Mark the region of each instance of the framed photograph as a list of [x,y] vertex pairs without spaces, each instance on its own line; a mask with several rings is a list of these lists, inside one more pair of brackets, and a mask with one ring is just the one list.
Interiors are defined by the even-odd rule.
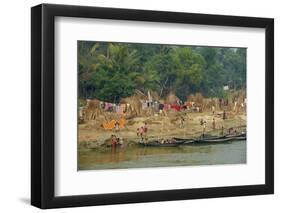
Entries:
[[40,208],[52,208],[97,205],[130,203],[269,194],[274,193],[274,20],[269,18],[246,17],[155,11],[43,4],[31,8],[31,73],[32,116],[31,165],[31,204]]

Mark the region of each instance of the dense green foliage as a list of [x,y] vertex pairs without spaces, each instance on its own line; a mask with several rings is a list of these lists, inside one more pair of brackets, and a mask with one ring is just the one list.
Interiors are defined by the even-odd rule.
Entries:
[[198,92],[200,92],[207,97],[219,97],[223,96],[223,86],[227,84],[234,89],[244,88],[246,85],[246,48],[231,48],[197,47],[153,44],[137,44],[117,43],[78,41],[79,98],[95,98],[106,101],[115,102],[119,102],[121,98],[131,96],[138,90],[146,94],[148,90],[157,92],[160,97],[164,97],[171,92],[175,93],[180,99],[185,100],[188,95]]

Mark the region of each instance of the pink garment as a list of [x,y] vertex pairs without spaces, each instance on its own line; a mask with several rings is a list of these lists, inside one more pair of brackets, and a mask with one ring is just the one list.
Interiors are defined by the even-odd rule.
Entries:
[[111,103],[105,102],[105,109],[106,111],[113,107],[113,104]]
[[164,104],[163,110],[166,111],[167,111],[167,108],[168,110],[167,104]]
[[109,103],[105,102],[105,108],[103,109],[108,110],[109,108]]

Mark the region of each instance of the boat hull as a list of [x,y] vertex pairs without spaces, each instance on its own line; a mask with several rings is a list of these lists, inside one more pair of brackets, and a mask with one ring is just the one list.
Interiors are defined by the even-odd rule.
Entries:
[[139,142],[138,144],[143,146],[154,147],[175,147],[183,145],[206,145],[215,144],[228,143],[234,141],[239,141],[246,140],[246,134],[239,134],[241,135],[231,136],[232,135],[224,136],[212,136],[207,138],[201,137],[200,137],[196,139],[188,139],[178,138],[174,138],[176,142],[172,143],[161,143],[158,141],[153,141],[145,143],[143,142]]

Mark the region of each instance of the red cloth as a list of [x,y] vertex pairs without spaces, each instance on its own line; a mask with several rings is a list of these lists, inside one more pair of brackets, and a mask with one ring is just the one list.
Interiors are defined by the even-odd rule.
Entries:
[[174,104],[170,106],[172,107],[171,108],[175,110],[176,111],[180,111],[180,107],[181,109],[180,105]]

